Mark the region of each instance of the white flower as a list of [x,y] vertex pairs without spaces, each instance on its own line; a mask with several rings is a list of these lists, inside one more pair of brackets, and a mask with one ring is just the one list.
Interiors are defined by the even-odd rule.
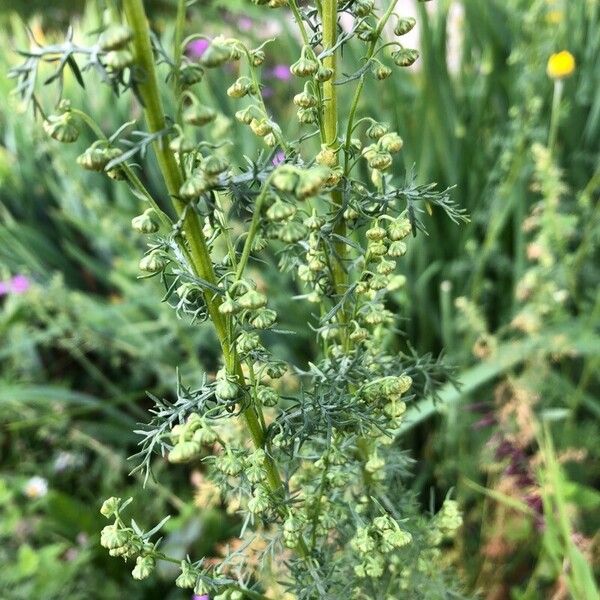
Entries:
[[27,481],[23,489],[25,495],[32,499],[40,498],[46,495],[48,491],[48,484],[47,480],[39,476],[34,476]]

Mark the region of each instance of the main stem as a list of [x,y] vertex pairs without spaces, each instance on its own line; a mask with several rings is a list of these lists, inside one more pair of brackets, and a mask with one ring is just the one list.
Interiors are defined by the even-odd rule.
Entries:
[[[324,58],[323,65],[333,71],[332,77],[323,83],[323,97],[324,101],[323,114],[323,142],[336,152],[339,150],[338,127],[337,91],[334,83],[337,73],[337,54],[334,52]],[[323,46],[325,51],[334,47],[337,41],[337,0],[324,0],[322,4],[322,18]],[[332,266],[332,276],[335,290],[338,295],[343,295],[347,284],[347,275],[344,263],[347,252],[346,244],[340,239],[334,243],[335,256]],[[333,231],[341,238],[346,237],[346,222],[341,214]],[[347,320],[346,309],[342,306],[338,314],[338,319],[342,328],[342,340],[346,340],[345,324]],[[332,195],[332,202],[335,209],[340,210],[343,204],[343,198],[340,190],[333,190]]]
[[[158,82],[149,32],[149,27],[142,0],[124,0],[123,4],[126,17],[133,34],[134,61],[141,75],[138,88],[144,107],[144,113],[149,131],[155,133],[166,129],[166,122],[158,86]],[[183,220],[183,230],[188,244],[193,267],[197,275],[215,287],[217,282],[208,246],[200,225],[197,215],[193,210],[186,210],[186,205],[178,198],[179,190],[183,182],[182,175],[173,153],[169,148],[166,136],[162,136],[154,142],[154,149],[159,167],[167,188],[168,193],[178,214]],[[245,382],[243,373],[227,331],[227,326],[224,316],[218,311],[222,299],[209,291],[204,291],[204,297],[211,320],[215,328],[223,353],[225,362],[238,379],[242,386]],[[257,409],[251,407],[244,411],[243,415],[256,448],[264,447],[265,435]],[[282,483],[276,464],[271,458],[267,456],[266,467],[269,484],[274,491],[282,490]]]

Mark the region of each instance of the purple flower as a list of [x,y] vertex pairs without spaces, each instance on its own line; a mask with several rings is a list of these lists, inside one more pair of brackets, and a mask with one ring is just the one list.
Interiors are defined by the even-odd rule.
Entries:
[[278,151],[275,155],[272,160],[272,165],[277,166],[285,161],[285,153],[282,151]]
[[254,25],[253,21],[251,18],[247,17],[241,17],[238,21],[238,27],[243,31],[248,31],[252,29]]
[[12,293],[19,294],[25,293],[30,287],[31,283],[29,279],[24,275],[15,275],[12,279],[10,286]]
[[192,598],[192,600],[210,600],[210,599],[209,595],[205,594],[206,595],[200,595],[194,594]]
[[269,74],[274,78],[283,81],[289,81],[291,78],[291,74],[289,66],[284,64],[277,64],[271,69]]
[[210,45],[210,41],[205,39],[196,39],[188,44],[186,50],[188,55],[193,58],[197,58],[201,57]]
[[31,282],[29,278],[24,275],[16,275],[10,280],[4,281],[0,281],[0,296],[11,294],[22,294],[28,291],[31,286]]

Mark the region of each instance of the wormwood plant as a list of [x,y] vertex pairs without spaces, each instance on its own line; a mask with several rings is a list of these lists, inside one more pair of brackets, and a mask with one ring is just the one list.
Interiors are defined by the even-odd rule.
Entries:
[[[89,126],[98,138],[78,159],[79,166],[125,182],[147,207],[131,224],[135,231],[148,236],[148,250],[138,264],[143,277],[161,277],[166,289],[165,298],[183,318],[212,323],[223,355],[217,377],[199,376],[196,382],[180,382],[175,402],[155,398],[152,420],[143,427],[136,468],[148,477],[153,453],[159,453],[174,464],[193,462],[201,465],[205,482],[200,492],[241,515],[240,541],[220,559],[167,557],[156,538],[164,522],[147,531],[124,519],[127,502],[115,497],[104,501],[101,512],[112,522],[102,530],[101,541],[111,555],[134,561],[133,578],[148,578],[159,561],[172,561],[181,567],[175,585],[220,599],[448,597],[451,593],[443,574],[440,545],[462,523],[455,503],[447,499],[437,514],[425,520],[401,482],[409,461],[393,443],[408,400],[432,392],[436,382],[448,376],[440,362],[391,350],[388,339],[396,318],[386,304],[386,293],[402,286],[405,278],[394,272],[412,236],[424,230],[424,208],[440,207],[454,222],[466,219],[444,192],[416,183],[410,171],[400,181],[393,175],[394,157],[404,145],[399,134],[372,116],[360,114],[364,79],[373,77],[383,85],[394,69],[408,67],[418,59],[418,51],[402,46],[402,37],[416,25],[414,19],[395,14],[396,0],[379,9],[372,0],[324,0],[299,4],[294,0],[255,0],[255,4],[280,10],[293,18],[303,42],[299,56],[290,68],[297,91],[293,99],[304,134],[298,139],[289,140],[284,127],[268,110],[262,94],[261,71],[270,43],[253,49],[237,38],[221,36],[211,39],[198,62],[186,57],[185,48],[201,34],[184,38],[186,1],[179,1],[172,52],[167,50],[149,28],[142,0],[108,2],[105,17],[90,46],[80,45],[71,33],[64,44],[23,51],[24,62],[13,71],[19,93],[42,117],[44,130],[59,142],[76,143],[81,127]],[[276,258],[279,270],[293,274],[302,293],[288,300],[290,311],[298,301],[311,304],[318,354],[308,365],[290,365],[274,354],[267,341],[288,336],[251,265],[259,269]],[[106,133],[90,115],[71,105],[59,92],[67,70],[84,86],[84,74],[93,70],[117,93],[133,92],[143,111],[147,129],[137,130],[133,121]],[[213,70],[228,83],[227,95],[240,102],[235,117],[264,142],[264,152],[239,165],[229,161],[236,139],[212,143],[209,133],[220,112],[203,98],[202,81]],[[169,199],[153,197],[139,176],[136,161],[152,147]],[[51,113],[36,96],[38,73],[49,65],[53,70],[44,83],[59,83],[58,102]],[[342,65],[342,50],[347,43],[363,47],[359,65]],[[339,89],[350,87],[350,105],[341,110]],[[341,14],[352,16],[352,26],[343,30],[339,23]],[[382,36],[388,24],[394,34],[391,40]]]

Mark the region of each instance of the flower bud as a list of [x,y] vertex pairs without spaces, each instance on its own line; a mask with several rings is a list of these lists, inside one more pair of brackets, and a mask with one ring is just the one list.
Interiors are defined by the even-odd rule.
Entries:
[[316,106],[317,102],[316,98],[311,94],[307,92],[306,87],[303,92],[295,95],[293,99],[293,103],[298,107],[306,109],[311,108]]
[[324,220],[316,214],[314,209],[311,216],[306,218],[303,223],[306,227],[312,231],[318,231],[322,228],[324,224]]
[[355,0],[352,6],[354,13],[357,17],[362,18],[366,17],[373,12],[374,4],[374,0]]
[[195,171],[181,186],[179,192],[180,197],[184,200],[193,200],[208,190],[210,186],[203,173],[199,171]]
[[400,36],[404,35],[411,31],[415,27],[416,23],[416,19],[413,17],[406,17],[398,20],[394,30],[395,35]]
[[307,228],[302,224],[295,221],[287,221],[278,231],[278,238],[287,243],[295,243],[305,238],[308,232]]
[[394,153],[399,152],[403,146],[403,142],[399,135],[393,131],[382,136],[379,140],[379,145],[383,150],[387,152]]
[[368,165],[373,169],[381,171],[386,169],[390,167],[392,163],[392,156],[387,152],[376,152],[368,161]]
[[294,192],[299,180],[299,175],[297,169],[291,165],[284,164],[279,166],[278,166],[271,176],[271,185],[279,191],[290,193]]
[[264,63],[266,57],[265,52],[261,49],[255,49],[250,52],[251,63],[254,67],[258,67]]
[[176,153],[183,154],[191,152],[196,149],[196,145],[193,141],[189,139],[182,133],[170,140],[169,145],[170,150]]
[[100,542],[102,546],[108,549],[113,549],[123,547],[128,542],[129,536],[127,531],[118,528],[117,524],[112,524],[104,527],[101,531],[101,535]]
[[181,85],[185,88],[188,88],[203,80],[204,73],[204,69],[200,66],[196,64],[184,64],[180,70],[179,77]]
[[314,75],[319,69],[319,64],[314,60],[306,58],[302,55],[296,62],[291,65],[290,70],[295,76],[302,77],[308,77]]
[[320,65],[317,71],[314,76],[315,80],[321,83],[328,81],[332,78],[334,71],[330,68],[326,67],[322,65]]
[[252,121],[260,119],[264,116],[261,110],[255,105],[250,105],[244,109],[240,110],[235,113],[235,118],[239,121],[247,125],[251,125]]
[[405,255],[407,251],[407,246],[405,242],[401,241],[393,241],[389,246],[388,251],[388,255],[392,257],[400,257]]
[[273,389],[269,387],[261,386],[257,393],[257,398],[262,405],[266,407],[273,407],[277,405],[279,401],[279,395]]
[[249,290],[245,293],[239,297],[238,302],[241,307],[245,309],[253,310],[257,310],[263,307],[267,304],[267,299],[265,295],[255,290]]
[[401,240],[405,238],[410,234],[412,229],[410,222],[407,218],[401,217],[391,222],[388,226],[388,235],[391,240],[396,241]]
[[374,69],[374,73],[375,77],[379,80],[384,80],[391,76],[392,72],[390,68],[386,66],[381,64]]
[[176,586],[183,589],[190,589],[194,587],[197,578],[197,574],[190,563],[186,561],[182,561],[180,566],[181,570],[181,574],[177,578],[175,582]]
[[273,310],[264,308],[259,310],[255,316],[250,321],[253,326],[258,329],[266,329],[270,327],[275,323],[277,316],[276,312]]
[[256,91],[255,87],[250,78],[244,76],[237,79],[227,90],[227,95],[234,98],[241,98],[249,94],[254,94]]
[[144,256],[140,261],[138,266],[140,270],[150,273],[157,273],[163,270],[167,266],[168,262],[162,254],[160,250],[154,250]]
[[386,244],[381,241],[377,241],[368,243],[368,251],[371,256],[375,256],[377,257],[382,256],[386,253],[387,249]]
[[133,63],[133,54],[127,49],[122,49],[118,50],[113,50],[108,52],[104,57],[104,61],[108,70],[117,72],[122,70],[129,66]]
[[378,291],[386,288],[388,283],[388,278],[383,275],[380,274],[373,276],[369,282],[369,286],[371,290]]
[[316,195],[321,189],[325,183],[330,173],[329,168],[319,165],[300,173],[299,181],[296,187],[296,194],[299,199],[304,199],[308,197]]
[[274,133],[271,132],[264,136],[263,139],[264,142],[268,147],[273,148],[277,145],[278,141],[277,138]]
[[108,163],[122,154],[121,150],[117,148],[100,147],[97,142],[88,148],[76,159],[78,164],[85,169],[100,172],[102,172]]
[[107,518],[109,518],[116,514],[118,510],[121,499],[117,497],[110,497],[104,501],[100,510],[100,513]]
[[369,240],[374,241],[380,241],[386,238],[386,232],[383,228],[378,225],[375,225],[366,231],[366,235]]
[[240,474],[244,470],[245,466],[244,461],[238,457],[230,453],[228,453],[221,457],[220,457],[216,464],[219,470],[227,475],[234,477]]
[[272,125],[271,121],[265,118],[259,119],[253,119],[250,123],[250,127],[253,132],[259,137],[263,137],[272,132]]
[[124,25],[115,23],[108,26],[100,35],[98,40],[98,44],[101,50],[106,52],[109,51],[119,50],[125,47],[131,40],[133,36],[132,30],[128,27]]
[[414,49],[406,48],[401,48],[392,54],[393,59],[396,65],[403,67],[407,67],[412,65],[419,58],[419,54],[418,50]]
[[215,388],[215,395],[218,400],[226,402],[233,400],[237,398],[240,392],[240,388],[234,378],[226,377],[217,381]]
[[200,58],[200,63],[207,68],[213,68],[221,66],[233,58],[231,48],[224,44],[221,38],[215,38],[204,52]]
[[238,305],[231,297],[227,296],[225,300],[220,304],[218,309],[221,314],[228,315],[234,314],[239,312],[240,308]]
[[321,165],[329,167],[333,167],[337,165],[337,154],[331,147],[326,144],[322,144],[320,152],[316,155],[316,162]]
[[159,224],[156,218],[156,211],[152,208],[148,208],[140,215],[133,218],[131,222],[132,228],[139,233],[147,234],[156,233],[159,229]]
[[229,169],[229,165],[228,161],[223,158],[219,157],[215,155],[211,155],[205,159],[202,163],[200,167],[205,174],[210,177],[214,177],[228,170]]
[[291,204],[287,202],[284,202],[278,199],[267,209],[266,214],[267,218],[272,221],[279,222],[284,221],[294,216],[296,212],[296,208]]
[[317,114],[316,110],[312,108],[306,109],[301,108],[297,111],[297,115],[298,121],[302,124],[309,124],[316,123],[317,119]]
[[207,445],[212,444],[218,440],[218,436],[217,432],[213,429],[207,426],[203,426],[195,431],[191,440],[201,445]]
[[374,140],[378,140],[388,132],[389,128],[387,124],[375,122],[367,129],[366,133],[368,137]]
[[255,490],[252,498],[248,502],[248,509],[250,513],[255,514],[261,514],[268,510],[269,506],[269,500],[268,495],[262,486],[258,486]]
[[238,337],[236,341],[236,348],[240,354],[245,355],[257,349],[260,345],[260,338],[256,333],[252,332],[243,331]]
[[215,120],[217,113],[211,108],[198,103],[194,103],[185,109],[182,116],[184,123],[196,126],[203,126]]
[[70,111],[70,104],[62,101],[57,114],[48,116],[43,123],[43,127],[45,131],[49,136],[58,141],[64,143],[73,143],[79,138],[79,130],[76,125]]
[[178,464],[188,462],[197,456],[200,452],[201,448],[199,443],[195,441],[185,441],[185,440],[177,443],[168,454],[168,461],[174,464]]
[[153,557],[149,556],[138,556],[136,560],[136,564],[132,572],[133,578],[137,580],[141,580],[145,579],[150,576],[153,571],[155,567],[155,561]]

